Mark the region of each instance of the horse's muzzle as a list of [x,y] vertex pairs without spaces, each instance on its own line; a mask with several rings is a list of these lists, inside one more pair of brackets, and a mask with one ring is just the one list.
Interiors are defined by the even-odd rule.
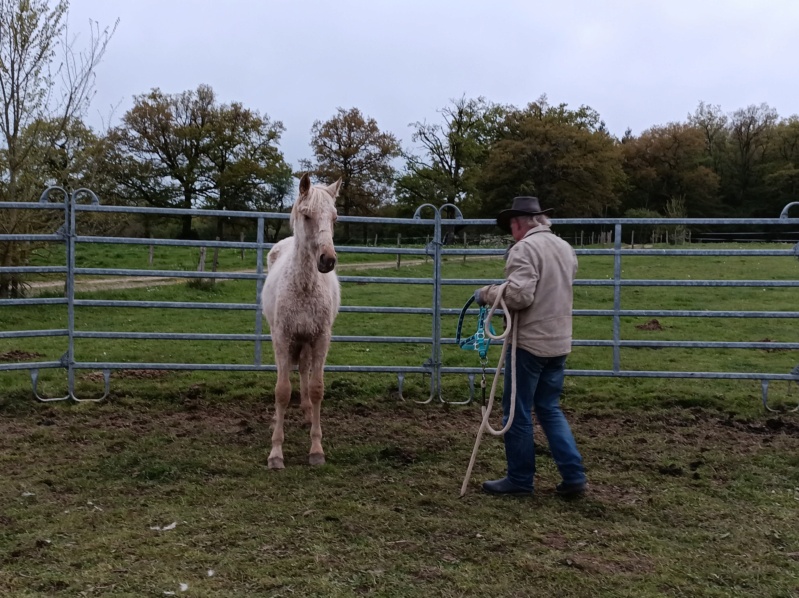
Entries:
[[317,265],[318,271],[321,273],[328,273],[332,271],[335,267],[337,261],[336,257],[326,254],[322,254],[319,258]]

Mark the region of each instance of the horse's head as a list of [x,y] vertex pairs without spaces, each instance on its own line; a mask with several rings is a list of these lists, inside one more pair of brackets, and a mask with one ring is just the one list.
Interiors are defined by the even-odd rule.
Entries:
[[301,179],[300,183],[299,196],[292,209],[290,220],[291,227],[298,242],[311,250],[316,259],[316,265],[319,272],[327,273],[333,270],[336,264],[337,257],[333,242],[333,227],[337,218],[335,200],[341,183],[341,179],[328,186],[318,185],[312,186],[307,172]]

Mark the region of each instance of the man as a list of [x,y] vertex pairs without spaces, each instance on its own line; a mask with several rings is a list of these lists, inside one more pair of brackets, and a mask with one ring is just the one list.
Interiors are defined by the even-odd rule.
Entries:
[[[565,497],[580,496],[586,489],[585,469],[569,425],[561,409],[559,401],[564,381],[565,359],[571,350],[572,330],[573,281],[577,270],[577,257],[571,246],[551,232],[550,222],[546,214],[552,209],[542,210],[537,197],[515,197],[511,208],[498,213],[497,223],[500,228],[511,233],[516,243],[508,252],[505,273],[508,284],[504,292],[504,299],[517,327],[517,346],[510,348],[505,363],[505,380],[503,396],[504,425],[507,421],[510,409],[511,385],[511,351],[516,350],[516,408],[512,425],[504,436],[507,470],[506,478],[484,482],[483,490],[491,494],[506,495],[532,494],[534,488],[535,458],[532,415],[533,411],[548,440],[551,453],[563,478],[556,488],[558,494]],[[499,285],[489,285],[475,291],[476,303],[492,305],[497,297]]]

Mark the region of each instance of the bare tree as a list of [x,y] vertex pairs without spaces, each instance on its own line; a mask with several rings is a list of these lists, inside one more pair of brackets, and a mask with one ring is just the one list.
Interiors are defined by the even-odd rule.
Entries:
[[[60,137],[70,122],[84,115],[94,92],[95,71],[117,26],[101,29],[95,21],[91,23],[89,40],[84,49],[77,50],[78,38],[70,33],[66,21],[69,5],[68,0],[60,0],[51,8],[47,0],[0,0],[0,201],[31,200],[42,190],[26,189],[19,182],[35,156],[35,150],[45,132],[55,139]],[[41,216],[34,217],[29,212],[12,212],[0,221],[0,231],[7,233],[23,233],[32,230]],[[28,245],[8,243],[0,251],[0,262],[4,265],[19,264],[26,261],[30,250]],[[0,276],[0,296],[20,293],[20,281],[17,275]],[[38,129],[47,123],[48,131]]]
[[734,112],[730,120],[730,136],[733,148],[733,165],[735,169],[738,186],[737,193],[742,204],[746,199],[757,182],[756,168],[764,161],[778,117],[777,111],[765,103],[758,105],[751,105]]
[[5,145],[5,198],[18,199],[16,184],[20,171],[24,169],[37,135],[36,129],[43,123],[57,123],[50,134],[58,136],[71,120],[84,114],[94,93],[95,71],[117,26],[101,30],[96,22],[91,23],[89,42],[85,50],[76,50],[77,37],[70,34],[66,22],[69,4],[67,0],[59,0],[51,10],[46,0],[0,0],[0,141]]
[[704,138],[707,153],[711,158],[714,171],[720,175],[721,171],[723,154],[728,135],[727,127],[729,119],[721,110],[720,106],[700,102],[694,113],[688,116],[688,123],[700,130]]
[[498,127],[504,115],[504,107],[488,102],[485,98],[467,99],[461,96],[439,111],[441,123],[416,122],[411,125],[414,129],[412,141],[420,146],[421,155],[411,151],[405,152],[406,171],[397,183],[398,194],[404,202],[413,205],[423,202],[432,202],[436,204],[451,203],[464,207],[465,202],[476,195],[475,182],[479,168],[487,155],[490,144],[496,137]]

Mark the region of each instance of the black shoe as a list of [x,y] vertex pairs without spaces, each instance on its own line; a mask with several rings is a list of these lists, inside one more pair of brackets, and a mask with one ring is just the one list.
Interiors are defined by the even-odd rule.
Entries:
[[532,488],[528,489],[523,487],[518,486],[506,478],[503,479],[487,481],[483,483],[482,487],[483,491],[490,494],[501,495],[532,496],[533,492]]
[[587,486],[587,482],[573,483],[560,482],[556,487],[556,494],[564,498],[575,498],[584,495]]

